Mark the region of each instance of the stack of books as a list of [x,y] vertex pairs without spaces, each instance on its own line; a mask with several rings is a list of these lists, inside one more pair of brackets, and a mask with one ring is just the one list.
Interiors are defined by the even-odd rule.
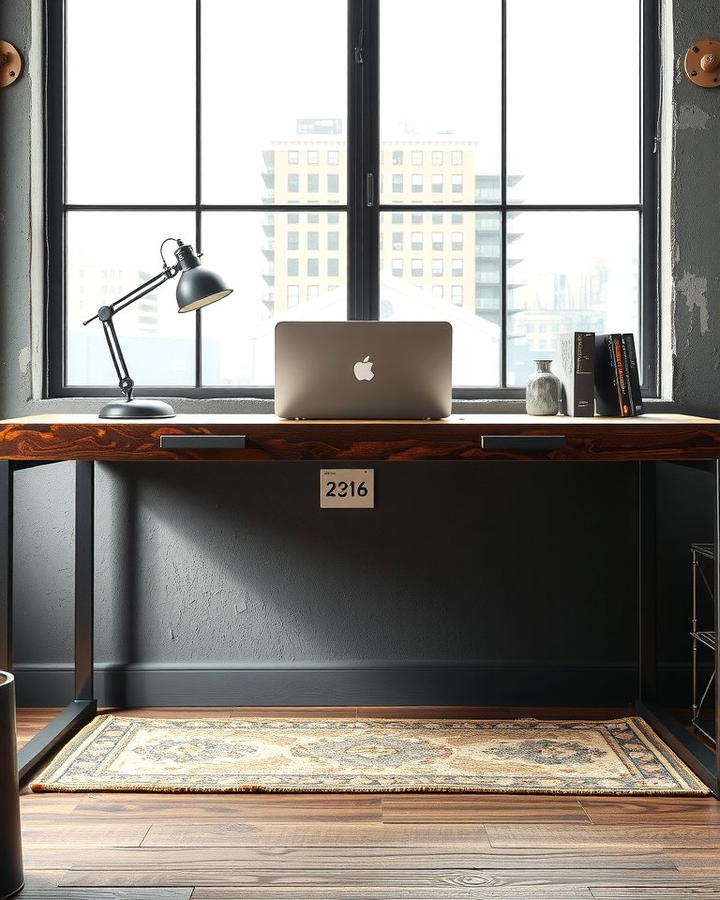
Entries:
[[593,416],[596,410],[600,416],[626,417],[642,414],[643,408],[638,368],[633,335],[628,333],[596,334],[592,332],[576,332],[560,336],[560,377],[563,384],[563,410],[569,416]]

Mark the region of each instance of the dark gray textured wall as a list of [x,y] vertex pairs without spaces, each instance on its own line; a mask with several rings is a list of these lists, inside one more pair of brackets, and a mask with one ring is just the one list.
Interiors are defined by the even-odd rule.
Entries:
[[[377,510],[341,513],[317,509],[317,464],[98,466],[97,652],[104,698],[117,702],[478,703],[617,703],[633,698],[635,653],[634,470],[629,465],[378,464]],[[677,177],[672,201],[678,407],[709,408],[713,390],[698,390],[698,379],[710,385],[717,372],[716,305],[718,266],[712,230],[717,187],[712,161],[719,131],[715,107],[720,98],[677,80]],[[18,478],[17,655],[20,695],[28,702],[59,702],[69,690],[72,572],[72,467],[66,465],[22,473]],[[38,297],[29,240],[43,170],[29,152],[34,79],[27,76],[0,95],[0,327],[0,412],[9,416],[46,410],[49,403],[33,399],[33,346]],[[5,0],[0,8],[0,30],[33,60],[30,1]],[[692,14],[678,10],[676,59],[690,39],[714,30],[713,3],[694,3]],[[251,404],[180,401],[177,408],[247,411]],[[665,647],[668,662],[684,662],[684,641]],[[64,401],[48,408],[95,410],[96,402]],[[697,218],[708,223],[708,235],[695,243]],[[697,153],[709,167],[694,164]]]
[[720,329],[718,297],[720,286],[720,259],[714,225],[720,202],[720,180],[718,176],[718,143],[720,139],[720,89],[702,89],[695,86],[684,76],[682,62],[685,53],[696,39],[720,37],[720,20],[717,3],[712,0],[695,0],[691,3],[680,1],[674,3],[674,25],[673,118],[675,133],[675,149],[673,161],[672,230],[671,255],[675,300],[673,313],[676,357],[675,378],[675,394],[686,411],[720,416]]

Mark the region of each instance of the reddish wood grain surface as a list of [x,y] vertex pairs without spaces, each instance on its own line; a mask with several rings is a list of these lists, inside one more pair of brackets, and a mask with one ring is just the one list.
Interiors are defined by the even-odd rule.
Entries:
[[[470,421],[408,422],[369,421],[365,422],[310,422],[266,421],[271,417],[238,417],[238,421],[206,422],[199,416],[187,416],[171,422],[107,422],[80,416],[64,416],[55,421],[19,420],[0,423],[0,458],[13,460],[184,461],[319,461],[522,460],[613,461],[652,460],[714,460],[720,458],[720,421],[676,416],[669,423],[657,416],[657,421],[590,420],[574,419],[531,422],[503,421],[503,417],[474,417]],[[246,449],[160,449],[160,435],[220,435],[246,434]],[[484,450],[481,445],[481,435],[565,435],[566,447],[557,449]]]

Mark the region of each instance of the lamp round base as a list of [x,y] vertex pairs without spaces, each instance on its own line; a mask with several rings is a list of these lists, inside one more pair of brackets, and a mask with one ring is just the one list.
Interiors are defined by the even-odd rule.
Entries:
[[175,412],[171,405],[163,401],[149,398],[135,398],[131,400],[120,400],[112,401],[104,406],[98,414],[100,418],[127,419],[166,418],[175,416]]

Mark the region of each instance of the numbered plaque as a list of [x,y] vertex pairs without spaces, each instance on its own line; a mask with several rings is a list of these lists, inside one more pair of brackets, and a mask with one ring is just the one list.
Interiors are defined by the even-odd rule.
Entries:
[[334,470],[322,469],[320,473],[320,508],[374,508],[374,469],[338,469]]

